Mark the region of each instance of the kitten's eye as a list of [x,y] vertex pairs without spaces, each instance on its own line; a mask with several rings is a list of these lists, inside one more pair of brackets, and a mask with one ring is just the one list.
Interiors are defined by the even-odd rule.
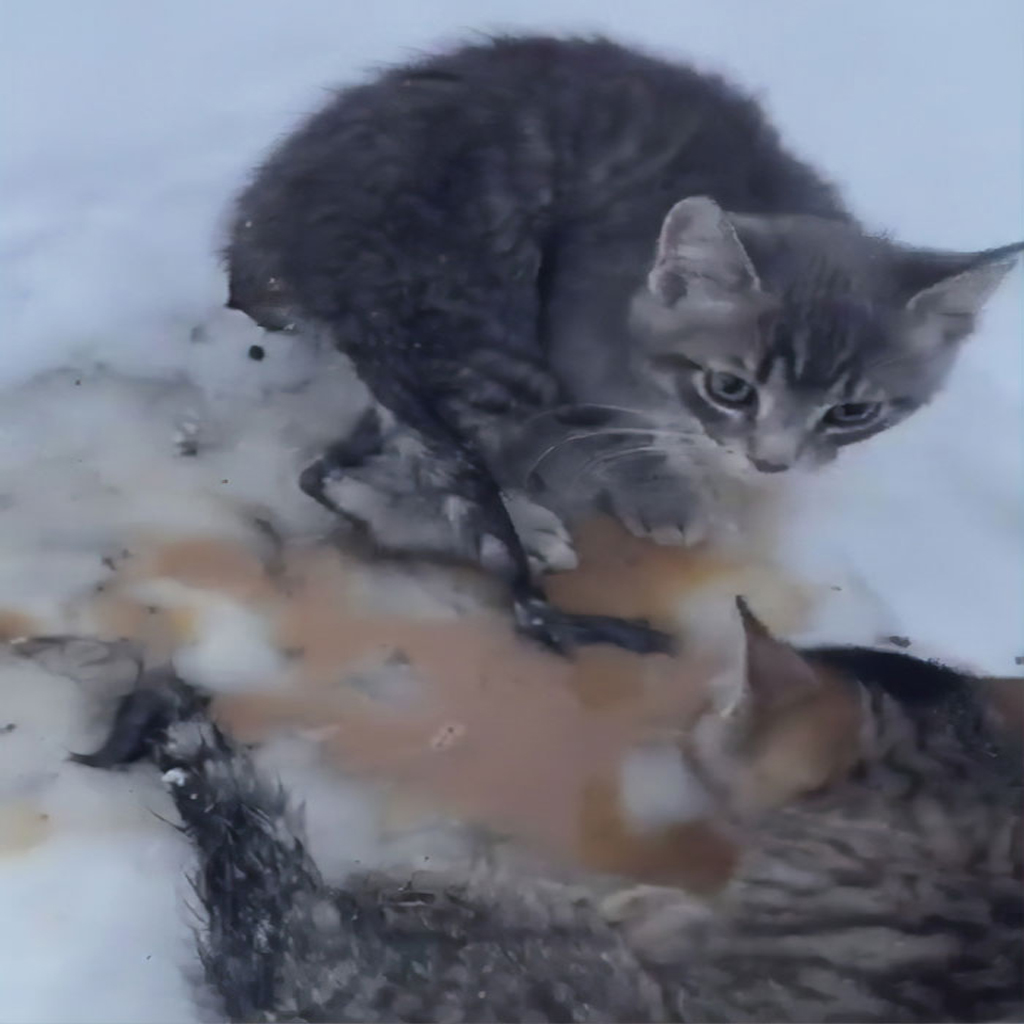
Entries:
[[708,399],[715,403],[730,409],[738,409],[752,405],[756,399],[756,388],[743,378],[725,371],[707,370],[703,378],[703,388]]
[[882,402],[849,402],[834,406],[825,413],[822,422],[828,426],[842,428],[850,428],[863,426],[875,420],[882,411]]

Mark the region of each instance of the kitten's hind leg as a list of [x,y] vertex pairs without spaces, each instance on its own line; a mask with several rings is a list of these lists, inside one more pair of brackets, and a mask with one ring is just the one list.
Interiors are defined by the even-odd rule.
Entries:
[[302,473],[299,486],[308,494],[355,525],[379,550],[394,554],[412,554],[474,562],[505,581],[511,590],[517,627],[547,647],[564,652],[581,645],[609,643],[641,654],[671,650],[671,638],[646,624],[607,617],[570,614],[551,607],[534,581],[534,572],[572,568],[576,561],[570,540],[558,518],[520,494],[505,498],[493,478],[475,461],[446,458],[378,407],[371,407],[351,432]]
[[[445,465],[410,432],[390,423],[386,412],[371,406],[346,437],[338,441],[300,475],[300,487],[313,498],[351,522],[380,551],[448,558],[477,563],[489,571],[499,572],[505,556],[499,544],[480,529],[481,524],[470,503],[452,493],[454,482]],[[505,494],[505,502],[535,575],[574,569],[577,562],[571,538],[558,517],[519,492]]]
[[301,473],[299,483],[304,492],[346,520],[375,549],[383,553],[467,561],[486,565],[487,546],[477,531],[471,505],[458,494],[446,463],[434,456],[415,433],[395,423],[389,412],[373,405],[358,420],[350,433],[330,446],[325,453]]
[[483,539],[479,547],[486,560],[484,564],[505,581],[511,594],[516,624],[520,631],[549,649],[564,654],[582,645],[611,644],[639,654],[668,653],[675,647],[670,636],[644,622],[611,617],[566,612],[551,606],[532,576],[526,550],[498,484],[481,460],[469,448],[458,448],[459,458],[453,463],[452,478],[458,493],[468,501],[478,524],[477,532]]

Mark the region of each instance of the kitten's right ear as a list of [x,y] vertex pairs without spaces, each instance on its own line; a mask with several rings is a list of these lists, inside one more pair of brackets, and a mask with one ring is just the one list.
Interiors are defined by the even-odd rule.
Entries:
[[938,336],[945,341],[959,341],[974,329],[976,319],[984,305],[1018,262],[1024,249],[1024,242],[975,253],[913,251],[905,255],[900,269],[904,286],[910,292],[905,309],[918,317],[936,321],[942,326]]
[[674,305],[679,299],[696,291],[721,295],[760,290],[759,280],[750,258],[723,210],[708,197],[690,197],[679,202],[670,210],[663,223],[657,247],[654,265],[648,277],[648,287],[652,294],[666,305]]

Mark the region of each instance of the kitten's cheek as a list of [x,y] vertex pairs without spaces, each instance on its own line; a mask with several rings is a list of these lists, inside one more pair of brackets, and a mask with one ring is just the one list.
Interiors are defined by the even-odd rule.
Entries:
[[741,440],[737,438],[734,432],[721,429],[720,425],[714,419],[703,418],[702,425],[705,433],[715,442],[724,448],[740,452],[744,452],[745,447]]
[[835,461],[839,453],[839,448],[830,445],[821,447],[805,454],[801,459],[798,468],[809,470],[815,470],[823,467]]

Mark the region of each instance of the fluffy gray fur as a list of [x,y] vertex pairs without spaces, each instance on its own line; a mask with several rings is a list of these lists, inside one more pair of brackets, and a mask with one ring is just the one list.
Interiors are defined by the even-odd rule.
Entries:
[[[491,40],[395,67],[339,94],[273,150],[238,200],[227,250],[231,304],[271,330],[307,329],[326,335],[353,363],[383,412],[371,415],[375,444],[341,445],[305,475],[306,489],[366,526],[384,548],[442,550],[483,561],[525,591],[525,555],[498,491],[523,487],[549,508],[604,505],[636,531],[671,541],[700,535],[714,472],[692,473],[692,455],[708,438],[726,463],[766,473],[827,462],[843,447],[886,429],[929,401],[939,389],[982,305],[1014,261],[1020,245],[972,253],[919,251],[864,232],[827,182],[785,147],[757,104],[717,77],[600,40],[510,37]],[[427,505],[440,526],[430,535]]]
[[85,763],[108,766],[148,755],[160,766],[199,858],[196,889],[207,915],[201,950],[208,980],[230,1020],[387,1021],[1019,1021],[1024,1013],[1024,967],[1020,749],[1004,747],[970,681],[901,656],[837,652],[827,655],[832,667],[872,667],[859,683],[865,710],[862,760],[850,778],[759,822],[738,875],[718,906],[706,907],[658,889],[649,900],[607,902],[585,888],[525,877],[368,875],[351,877],[340,891],[324,883],[309,856],[282,792],[259,778],[247,753],[231,744],[207,718],[203,699],[181,681],[159,675],[124,700],[108,744]]

